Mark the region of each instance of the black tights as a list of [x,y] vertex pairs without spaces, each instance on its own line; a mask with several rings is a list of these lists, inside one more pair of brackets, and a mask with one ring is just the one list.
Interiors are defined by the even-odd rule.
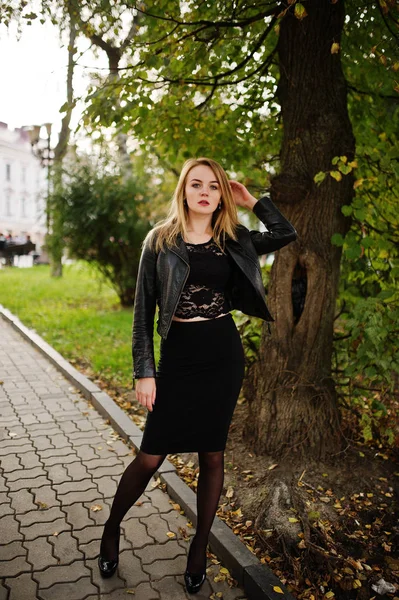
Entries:
[[[206,549],[210,530],[217,510],[224,479],[224,451],[216,452],[199,452],[199,463],[200,469],[197,488],[197,522],[196,533],[192,541],[187,569],[193,573],[198,573],[206,569]],[[109,517],[105,525],[100,550],[101,556],[109,560],[116,560],[116,542],[118,534],[118,527],[125,515],[146,489],[148,482],[165,459],[166,455],[150,455],[140,450],[132,462],[123,473],[114,498]]]

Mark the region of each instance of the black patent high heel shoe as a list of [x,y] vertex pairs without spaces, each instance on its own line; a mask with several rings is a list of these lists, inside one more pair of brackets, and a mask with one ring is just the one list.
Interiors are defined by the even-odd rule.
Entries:
[[[116,560],[107,560],[103,558],[100,553],[98,560],[98,564],[101,576],[105,578],[111,577],[115,572],[117,568],[119,561],[119,557],[117,556]],[[120,528],[118,525],[118,534],[117,551],[117,555],[119,555]]]
[[[191,573],[186,569],[184,576],[184,580],[187,592],[191,594],[197,593],[200,589],[206,578],[206,569],[200,573]],[[192,538],[190,545],[188,556],[187,565],[190,555],[191,547],[193,539]]]

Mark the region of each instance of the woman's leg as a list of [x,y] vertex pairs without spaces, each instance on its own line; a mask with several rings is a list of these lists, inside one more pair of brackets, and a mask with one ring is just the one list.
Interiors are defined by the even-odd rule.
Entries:
[[117,560],[116,552],[118,536],[118,527],[125,515],[128,511],[143,493],[150,479],[165,459],[166,455],[152,455],[139,450],[136,456],[131,463],[125,470],[121,478],[114,498],[109,517],[105,524],[100,549],[100,555],[108,560]]
[[206,567],[206,550],[209,534],[218,506],[221,492],[223,487],[224,475],[224,451],[217,452],[199,452],[199,461],[200,469],[197,490],[197,523],[196,532],[190,546],[190,551],[187,566],[189,572],[194,574],[204,572]]

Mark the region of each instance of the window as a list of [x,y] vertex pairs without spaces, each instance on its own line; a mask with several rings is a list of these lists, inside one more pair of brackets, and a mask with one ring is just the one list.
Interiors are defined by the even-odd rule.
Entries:
[[26,197],[22,196],[21,199],[21,217],[26,217]]
[[11,216],[11,197],[9,193],[6,193],[5,198],[5,215],[7,216]]
[[6,164],[6,181],[11,181],[11,166],[10,164]]

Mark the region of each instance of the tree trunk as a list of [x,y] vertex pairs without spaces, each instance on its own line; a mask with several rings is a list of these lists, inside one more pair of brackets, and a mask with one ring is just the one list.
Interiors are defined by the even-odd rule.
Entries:
[[339,279],[341,248],[331,245],[331,236],[335,233],[345,234],[351,222],[341,212],[342,205],[351,203],[353,192],[353,179],[350,174],[337,181],[329,175],[319,187],[312,179],[319,171],[337,170],[330,161],[336,156],[347,156],[349,161],[354,158],[355,142],[347,109],[346,82],[341,68],[340,53],[332,53],[332,43],[340,43],[345,14],[343,0],[334,3],[308,0],[306,4],[307,17],[298,20],[290,9],[282,20],[278,44],[280,79],[277,92],[282,111],[284,133],[281,154],[281,174],[273,179],[271,189],[272,198],[298,231],[298,240],[276,254],[272,268],[268,300],[274,320],[271,337],[263,326],[259,359],[252,367],[244,384],[244,393],[250,405],[244,435],[256,452],[275,455],[288,452],[315,458],[322,458],[337,452],[343,447],[336,394],[331,372],[332,341],[335,308]]
[[134,306],[135,290],[136,289],[132,287],[128,287],[122,290],[120,289],[118,294],[120,299],[121,305],[124,308],[129,308],[133,306]]
[[[76,37],[77,33],[73,7],[68,3],[69,27],[68,60],[67,79],[67,107],[63,118],[60,132],[58,142],[54,150],[54,160],[52,181],[54,190],[62,186],[62,164],[67,152],[70,135],[70,123],[74,106],[73,93],[73,78],[75,62],[74,57],[76,50]],[[56,207],[51,212],[51,222],[52,230],[48,242],[48,247],[50,251],[50,275],[55,278],[62,277],[62,258],[64,249],[63,232],[63,226],[59,212]]]

